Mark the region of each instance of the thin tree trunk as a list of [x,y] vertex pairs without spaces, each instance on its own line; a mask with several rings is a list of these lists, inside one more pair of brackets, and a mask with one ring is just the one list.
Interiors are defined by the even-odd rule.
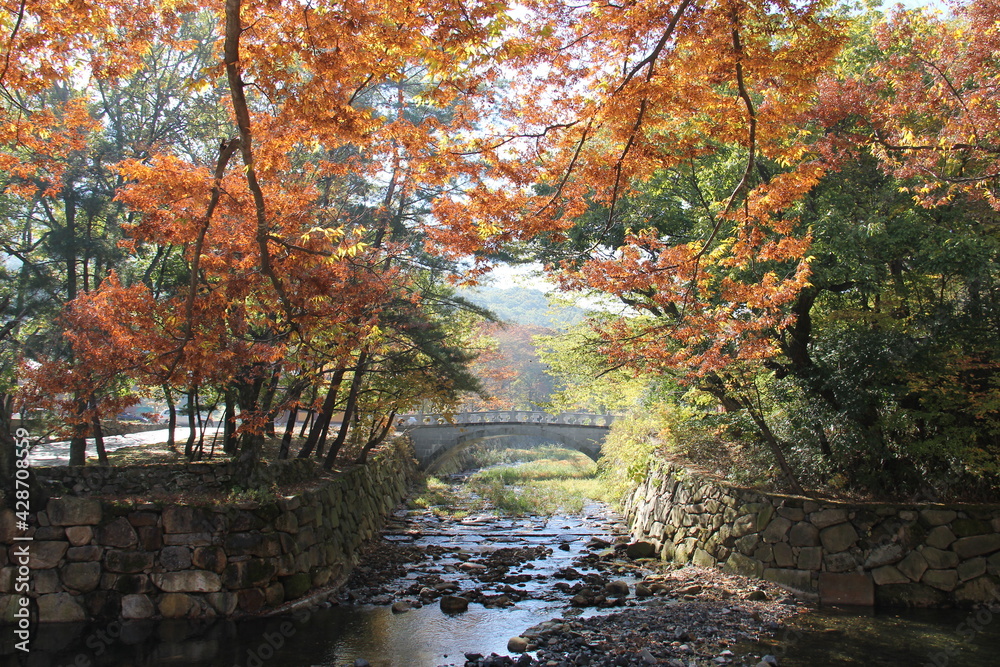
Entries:
[[177,423],[176,407],[171,388],[166,384],[162,385],[168,407],[168,428],[167,445],[171,450],[176,452],[176,421]]
[[82,423],[81,421],[86,410],[86,404],[79,398],[75,404],[77,415],[74,421],[72,434],[70,442],[70,447],[69,466],[81,466],[86,464],[86,439],[88,427],[86,423]]
[[188,437],[185,444],[185,456],[189,461],[192,459],[196,435],[196,403],[197,387],[190,387],[187,393],[187,413],[189,424],[189,430]]
[[[17,461],[19,452],[18,443],[28,430],[25,420],[21,419],[21,426],[23,430],[19,433],[13,428],[12,417],[13,412],[11,395],[0,392],[0,496],[6,500],[6,506],[13,510],[16,506],[16,497]],[[29,485],[34,489],[36,484],[33,471],[29,466],[27,472]],[[35,494],[31,493],[32,506],[34,506]]]
[[217,427],[213,435],[213,436],[209,454],[209,459],[214,458],[214,453],[216,446],[219,434],[219,430]]
[[276,438],[276,434],[274,420],[275,415],[271,414],[271,410],[280,379],[280,364],[275,364],[271,379],[267,386],[260,403],[260,410],[262,414],[268,414],[268,419],[265,425],[265,433],[267,437]]
[[235,400],[232,389],[227,387],[224,394],[225,406],[224,413],[223,436],[223,449],[225,453],[231,456],[237,452],[238,446],[234,436],[235,430]]
[[289,407],[289,413],[279,449],[278,460],[289,459],[291,441],[294,434],[296,422],[299,410],[299,400],[302,393],[308,385],[301,378],[291,383],[288,390],[288,395],[286,403]]
[[820,446],[820,450],[822,455],[827,462],[835,467],[838,466],[828,438],[822,425],[817,424],[816,429]]
[[318,443],[321,435],[329,424],[336,401],[340,385],[347,370],[341,367],[336,370],[331,380],[329,389],[319,413],[313,418],[309,436],[298,454],[298,458],[307,458],[312,454]]
[[314,419],[315,411],[311,408],[309,408],[306,413],[306,416],[300,429],[299,433],[299,437],[305,437],[306,432],[312,424]]
[[745,399],[744,402],[747,412],[751,418],[758,427],[774,458],[785,477],[791,489],[795,494],[804,495],[804,491],[799,483],[784,454],[780,443],[773,433],[761,414],[756,411],[750,401]]
[[202,460],[204,452],[203,453],[204,441],[204,423],[201,415],[200,394],[195,394],[195,408],[194,412],[197,416],[197,443],[193,449],[194,453],[193,460]]
[[294,405],[289,410],[289,415],[281,443],[278,456],[278,460],[284,460],[289,458],[291,438],[294,431],[298,410],[298,406]]
[[106,467],[110,465],[108,459],[105,447],[102,424],[101,425],[99,412],[95,409],[92,418],[92,423],[95,442],[95,447],[98,455],[99,465]]
[[385,425],[377,436],[366,443],[362,449],[356,461],[358,464],[366,464],[369,452],[384,441],[391,429],[396,416],[396,411],[392,410],[389,415]]
[[328,436],[330,425],[332,421],[332,414],[326,418],[326,419],[322,426],[322,428],[316,444],[314,455],[317,460],[323,460],[323,454]]
[[368,356],[366,351],[362,350],[359,355],[345,407],[343,420],[336,439],[331,445],[324,461],[323,467],[328,470],[332,468],[338,454],[346,438],[357,404],[357,399],[362,383],[365,372]]
[[77,270],[76,241],[75,237],[76,231],[76,195],[73,182],[66,184],[64,192],[64,216],[66,228],[66,276],[67,301],[72,301],[76,298],[78,277]]
[[246,180],[254,205],[256,224],[256,239],[258,247],[260,273],[268,278],[289,321],[293,320],[293,309],[282,283],[274,270],[268,246],[270,234],[263,191],[258,180],[253,153],[253,139],[250,113],[244,89],[246,84],[241,77],[240,40],[243,30],[241,19],[241,0],[225,0],[225,38],[223,47],[225,66],[233,109],[240,132],[240,148],[242,155]]

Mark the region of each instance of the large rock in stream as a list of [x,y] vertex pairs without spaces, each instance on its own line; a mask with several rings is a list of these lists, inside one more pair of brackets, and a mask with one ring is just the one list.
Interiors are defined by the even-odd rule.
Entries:
[[626,549],[626,553],[629,558],[633,560],[647,558],[652,558],[656,557],[657,553],[655,545],[649,542],[639,541],[628,545]]
[[443,612],[448,613],[458,613],[466,611],[469,605],[469,601],[466,598],[458,596],[446,595],[440,599],[440,607]]

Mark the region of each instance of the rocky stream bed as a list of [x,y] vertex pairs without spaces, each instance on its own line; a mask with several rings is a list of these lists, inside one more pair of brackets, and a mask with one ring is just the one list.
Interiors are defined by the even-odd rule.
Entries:
[[[463,519],[440,518],[428,512],[399,513],[379,541],[368,546],[350,580],[336,600],[341,605],[390,605],[395,616],[433,605],[449,616],[466,613],[470,605],[495,610],[533,604],[547,604],[552,617],[507,639],[507,653],[483,653],[479,647],[469,645],[461,656],[451,655],[439,664],[489,667],[504,665],[566,667],[578,665],[619,666],[664,664],[677,666],[778,664],[775,656],[763,655],[757,642],[779,633],[786,619],[804,609],[806,605],[776,586],[693,566],[677,569],[650,558],[650,545],[630,543],[615,515],[606,507],[591,507],[590,515],[597,523],[565,517],[562,530],[544,517],[515,518],[486,515]],[[359,658],[355,664],[361,667],[367,662]]]

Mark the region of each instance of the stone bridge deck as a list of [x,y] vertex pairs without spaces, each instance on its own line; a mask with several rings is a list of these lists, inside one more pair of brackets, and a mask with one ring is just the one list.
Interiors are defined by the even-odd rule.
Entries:
[[557,443],[578,450],[597,460],[600,455],[600,448],[614,418],[610,415],[599,415],[584,413],[565,413],[554,415],[547,412],[513,410],[503,411],[457,413],[452,415],[434,414],[402,415],[402,427],[410,432],[418,460],[424,469],[433,468],[445,458],[475,444],[496,439],[520,439],[519,445]]

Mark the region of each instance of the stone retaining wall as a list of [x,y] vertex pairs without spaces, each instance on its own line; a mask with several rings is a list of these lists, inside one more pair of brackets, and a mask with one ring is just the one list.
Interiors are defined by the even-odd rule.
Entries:
[[[248,481],[242,478],[236,463],[229,461],[203,462],[175,464],[156,464],[118,467],[83,466],[36,467],[35,474],[47,487],[47,493],[52,497],[76,495],[132,496],[150,494],[179,493],[205,493],[222,489],[233,489],[248,486]],[[269,463],[255,471],[254,486],[286,485],[297,484],[316,478],[316,463],[309,459],[293,459]]]
[[765,579],[818,598],[821,603],[898,606],[948,606],[1000,601],[1000,506],[970,506],[855,504],[763,493],[703,478],[673,464],[654,461],[644,482],[626,499],[626,514],[634,539],[653,543],[661,559],[710,567]]
[[[45,510],[37,513],[32,541],[13,544],[14,516],[10,510],[0,510],[0,539],[10,548],[0,548],[0,621],[10,622],[18,605],[14,584],[19,573],[14,551],[19,545],[30,544],[31,611],[38,622],[67,622],[110,619],[206,618],[258,613],[301,597],[313,589],[340,581],[354,564],[359,545],[378,532],[386,515],[403,499],[415,469],[410,447],[386,447],[366,465],[356,467],[296,495],[277,497],[274,501],[196,506],[164,506],[153,503],[114,503],[69,493],[50,499]],[[74,488],[88,478],[78,468],[64,475]],[[301,474],[312,462],[291,463],[281,474]],[[225,474],[226,465],[204,464],[213,475]]]

